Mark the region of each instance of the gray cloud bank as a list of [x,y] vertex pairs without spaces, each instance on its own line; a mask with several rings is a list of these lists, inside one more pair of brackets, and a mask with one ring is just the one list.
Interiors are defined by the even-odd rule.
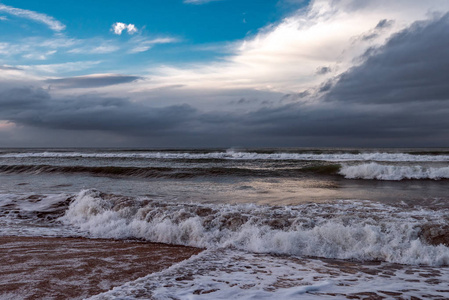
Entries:
[[51,79],[46,80],[45,82],[62,88],[87,88],[100,87],[132,82],[142,78],[138,76],[125,75],[117,74],[99,74],[97,75],[92,75],[72,77],[65,78]]
[[177,105],[164,108],[152,108],[120,98],[105,98],[94,95],[88,95],[58,99],[52,99],[48,91],[38,88],[24,87],[10,89],[0,92],[0,104],[1,108],[0,117],[15,123],[33,127],[72,130],[90,130],[111,131],[125,134],[142,135],[156,135],[169,132],[174,128],[181,126],[187,121],[191,119],[196,110],[187,105]]
[[[30,87],[0,87],[0,120],[7,120],[24,127],[15,130],[25,133],[37,130],[41,132],[40,139],[48,132],[57,132],[61,137],[71,134],[78,137],[76,145],[64,140],[50,142],[49,146],[97,146],[94,141],[114,137],[114,146],[179,146],[217,147],[228,146],[419,146],[449,146],[449,51],[449,14],[431,21],[417,23],[392,37],[383,47],[366,52],[363,63],[336,78],[317,95],[308,95],[314,102],[307,104],[300,101],[287,104],[279,99],[272,99],[277,104],[248,112],[239,112],[239,96],[235,99],[233,112],[205,112],[186,104],[155,108],[141,103],[122,98],[107,98],[100,95],[87,95],[80,97],[65,97],[56,99],[46,90]],[[77,81],[69,78],[60,83],[75,86],[90,86],[84,78]],[[91,86],[104,86],[101,80]],[[34,141],[31,136],[27,142],[32,146]],[[1,139],[3,146],[13,146]],[[183,99],[187,104],[190,99]]]

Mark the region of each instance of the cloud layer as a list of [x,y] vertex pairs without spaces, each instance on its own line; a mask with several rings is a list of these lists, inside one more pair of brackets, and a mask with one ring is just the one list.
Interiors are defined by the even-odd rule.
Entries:
[[[449,3],[445,1],[386,1],[315,0],[304,9],[246,39],[232,44],[230,54],[216,61],[173,66],[148,66],[146,71],[131,75],[127,72],[73,76],[58,75],[69,68],[83,67],[81,63],[73,62],[49,65],[15,66],[5,63],[0,66],[0,136],[24,136],[31,147],[52,134],[59,134],[63,141],[58,146],[88,146],[98,140],[113,140],[113,146],[226,146],[449,146],[449,76]],[[149,39],[137,35],[130,37],[128,53],[147,51],[154,44],[175,42],[171,38]],[[14,139],[0,139],[0,146],[14,146]],[[130,26],[120,22],[119,35]],[[36,76],[20,80],[20,75],[31,73]],[[78,136],[73,144],[63,136]],[[102,63],[98,61],[88,61],[90,66]]]

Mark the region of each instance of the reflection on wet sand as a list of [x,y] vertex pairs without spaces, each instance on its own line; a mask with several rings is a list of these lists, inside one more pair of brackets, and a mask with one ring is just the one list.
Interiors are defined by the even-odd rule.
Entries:
[[151,273],[160,271],[201,251],[197,248],[140,242],[136,241],[119,241],[99,239],[67,238],[17,237],[0,237],[0,299],[14,298],[29,299],[79,299],[94,295]]

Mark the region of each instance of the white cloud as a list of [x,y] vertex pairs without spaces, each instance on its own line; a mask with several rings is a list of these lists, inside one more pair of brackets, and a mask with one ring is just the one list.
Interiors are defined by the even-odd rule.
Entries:
[[140,37],[134,40],[131,42],[135,45],[127,52],[130,53],[137,53],[144,52],[148,50],[153,46],[157,44],[161,44],[174,43],[178,41],[176,38],[167,37],[161,38],[149,39]]
[[0,16],[0,20],[3,21],[5,21],[9,19],[5,16]]
[[44,73],[45,74],[56,74],[67,73],[89,69],[101,63],[101,61],[78,61],[76,62],[69,62],[58,64],[52,64],[30,65],[18,65],[19,68],[37,75]]
[[173,43],[178,41],[178,39],[170,37],[163,37],[150,39],[141,35],[137,35],[126,41],[119,43],[115,40],[92,39],[84,40],[80,40],[77,46],[67,51],[67,53],[82,54],[104,54],[111,53],[119,51],[130,54],[142,52],[149,50],[152,47],[157,44]]
[[0,4],[0,11],[19,17],[25,18],[42,23],[48,26],[53,31],[59,32],[65,29],[65,25],[60,22],[52,17],[44,14],[28,10],[13,7]]
[[2,66],[0,73],[0,84],[6,84],[10,86],[14,86],[13,82],[19,85],[33,85],[42,78],[30,73],[21,68],[17,66],[11,67],[6,66]]
[[113,24],[111,30],[115,33],[113,34],[121,35],[124,30],[126,30],[128,34],[132,35],[138,31],[134,24],[127,24],[119,22],[117,22]]
[[94,45],[94,42],[91,43],[89,43],[89,45],[71,49],[71,50],[67,51],[68,53],[83,54],[103,54],[112,53],[117,51],[121,48],[113,44],[103,43],[99,45]]
[[128,24],[127,29],[128,34],[133,34],[137,32],[137,29],[134,24]]
[[30,45],[25,44],[23,45],[15,44],[4,42],[0,42],[0,54],[4,56],[8,56],[15,55],[22,53],[24,53],[30,50]]
[[193,4],[198,5],[207,3],[212,2],[219,1],[223,1],[221,0],[184,0],[183,2],[187,4]]
[[[255,36],[234,44],[233,54],[219,61],[203,63],[181,67],[164,66],[149,70],[152,84],[168,85],[173,83],[185,85],[190,88],[245,88],[275,91],[286,93],[299,92],[312,89],[356,64],[358,58],[370,47],[382,45],[393,34],[409,26],[414,22],[432,17],[433,12],[449,12],[449,4],[448,0],[423,1],[399,0],[395,1],[383,0],[368,0],[364,1],[350,0],[315,0],[310,3],[308,7],[283,20],[279,24],[268,26],[262,30]],[[364,34],[371,33],[381,20],[393,20],[391,26],[380,31],[371,39],[363,39]],[[317,74],[316,70],[324,66],[333,71],[324,74]]]
[[[68,48],[73,46],[80,42],[81,41],[76,39],[63,37],[59,37],[57,38],[45,39],[43,40],[39,38],[35,38],[28,41],[36,46],[47,47],[51,49]],[[27,40],[23,41],[27,43]]]
[[49,56],[50,56],[56,53],[58,51],[54,50],[53,50],[43,53],[29,53],[22,56],[27,59],[38,60],[47,60]]
[[61,49],[65,49],[73,46],[81,42],[79,40],[73,39],[69,39],[61,36],[61,37],[46,39],[48,38],[35,37],[22,39],[14,43],[4,42],[0,42],[0,53],[3,57],[8,59],[9,63],[14,63],[14,57],[20,55],[20,57],[40,59],[40,60],[47,59],[45,57],[55,53]]
[[113,32],[118,35],[121,35],[122,31],[126,29],[127,25],[126,24],[119,22],[117,22],[113,24],[112,27]]

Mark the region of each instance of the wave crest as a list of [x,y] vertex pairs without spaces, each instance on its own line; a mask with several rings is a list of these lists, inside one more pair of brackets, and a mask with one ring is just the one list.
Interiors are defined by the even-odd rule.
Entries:
[[423,235],[422,228],[430,223],[441,223],[448,211],[441,212],[418,210],[404,213],[402,208],[397,208],[366,202],[341,202],[333,204],[310,204],[287,207],[280,207],[249,205],[216,205],[171,203],[109,195],[93,190],[86,190],[81,192],[70,205],[65,215],[59,220],[88,232],[95,237],[110,238],[136,238],[156,242],[185,245],[206,248],[229,247],[252,252],[313,256],[344,259],[377,260],[409,264],[449,265],[449,248],[442,244],[432,245],[420,239]]
[[413,166],[385,165],[374,163],[367,163],[369,164],[364,164],[349,166],[351,165],[342,166],[339,173],[349,179],[368,179],[387,180],[396,181],[406,179],[433,179],[431,180],[449,179],[449,167],[426,167],[417,165]]

